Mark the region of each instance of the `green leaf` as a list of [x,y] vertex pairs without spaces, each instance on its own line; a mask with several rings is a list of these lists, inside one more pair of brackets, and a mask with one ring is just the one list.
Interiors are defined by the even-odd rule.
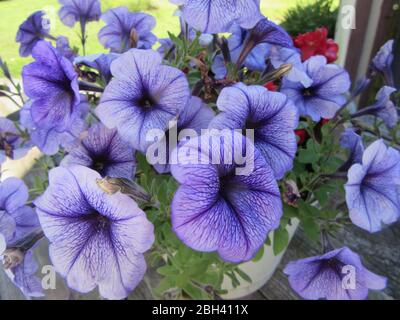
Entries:
[[183,288],[184,292],[192,298],[192,299],[197,300],[202,300],[209,299],[209,298],[205,292],[201,289],[197,287],[190,283],[187,283]]
[[275,256],[279,255],[280,253],[284,251],[287,246],[289,242],[289,234],[285,227],[280,226],[277,230],[274,231],[273,244],[273,251]]
[[262,246],[255,256],[252,261],[255,262],[259,262],[262,258],[264,255],[264,246]]
[[318,240],[320,232],[318,224],[316,223],[314,219],[310,218],[306,218],[302,220],[302,224],[305,232],[309,238],[315,241]]
[[178,270],[171,265],[164,265],[166,266],[159,267],[157,270],[158,273],[165,276],[175,276],[179,274],[180,273],[179,270]]
[[162,296],[165,292],[170,290],[174,288],[176,288],[175,281],[174,283],[173,278],[167,277],[161,280],[158,286],[154,289],[154,293],[158,296]]
[[244,272],[239,268],[238,268],[235,270],[238,275],[244,280],[249,283],[252,283],[252,279]]

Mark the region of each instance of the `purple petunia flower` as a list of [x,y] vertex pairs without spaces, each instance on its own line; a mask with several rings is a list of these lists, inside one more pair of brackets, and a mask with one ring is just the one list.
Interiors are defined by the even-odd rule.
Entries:
[[20,43],[19,53],[21,57],[26,57],[30,55],[35,45],[41,40],[45,38],[49,37],[49,33],[50,29],[49,27],[48,20],[44,18],[46,12],[42,11],[36,11],[25,20],[20,26],[17,33],[16,37],[16,41]]
[[102,19],[107,25],[101,29],[98,35],[99,41],[105,48],[109,48],[112,52],[121,53],[125,52],[132,48],[145,49],[150,49],[156,43],[157,37],[151,32],[156,24],[155,18],[150,15],[143,13],[135,13],[131,12],[125,7],[116,7],[118,8],[111,9],[102,15]]
[[106,88],[102,96],[100,104],[96,110],[96,114],[105,125],[110,128],[117,128],[122,138],[130,143],[133,148],[144,153],[148,145],[146,138],[148,131],[154,129],[167,130],[168,122],[176,118],[186,105],[190,97],[189,85],[183,72],[175,68],[161,64],[161,58],[157,51],[132,49],[122,55],[111,64],[111,72],[114,77]]
[[397,109],[395,105],[391,99],[392,94],[397,91],[395,88],[384,86],[377,94],[376,99],[376,103],[372,106],[367,109],[373,114],[383,120],[388,128],[393,128],[397,125],[399,118]]
[[94,124],[89,130],[86,137],[82,140],[78,147],[74,146],[67,156],[62,160],[61,165],[68,167],[75,165],[80,165],[88,167],[98,172],[104,177],[111,177],[132,179],[136,168],[136,161],[133,148],[130,147],[128,143],[124,141],[120,138],[116,129],[109,129],[101,124]]
[[171,0],[169,1],[175,4],[181,6],[182,14],[183,19],[193,28],[204,33],[209,33],[214,34],[218,33],[229,32],[230,28],[235,24],[247,29],[252,28],[263,17],[260,11],[260,0]]
[[74,63],[78,65],[84,65],[88,67],[92,68],[98,71],[101,77],[102,83],[107,84],[111,80],[112,76],[110,68],[111,68],[111,64],[114,60],[120,56],[119,54],[112,53],[108,54],[96,54],[88,56],[79,57],[75,59]]
[[101,13],[101,6],[100,1],[96,0],[59,0],[59,2],[62,6],[59,12],[59,16],[61,21],[68,27],[73,27],[78,21],[83,27],[87,22],[94,21],[98,21],[100,17]]
[[37,217],[33,209],[26,205],[29,196],[27,187],[21,179],[15,178],[9,178],[0,183],[0,232],[4,237],[8,244],[15,242],[15,240],[20,239],[35,229],[38,225]]
[[392,67],[394,59],[393,46],[394,48],[394,40],[392,39],[383,45],[377,54],[373,59],[371,65],[374,70],[380,72],[385,76],[386,80],[390,86],[393,86],[394,82],[393,81],[393,74]]
[[[14,285],[18,287],[27,299],[34,297],[36,298],[44,296],[43,290],[40,279],[36,275],[37,269],[38,271],[38,266],[36,261],[32,250],[28,250],[24,255],[23,260],[21,263],[14,267],[10,268],[4,271],[10,279]],[[1,262],[1,256],[0,259]]]
[[299,116],[296,108],[290,100],[283,94],[269,91],[263,87],[259,86],[247,86],[241,83],[239,83],[234,86],[223,89],[217,101],[217,105],[221,113],[210,123],[210,128],[221,129],[227,128],[232,129],[254,129],[254,144],[269,165],[272,169],[276,179],[281,179],[287,171],[291,169],[293,164],[293,160],[297,151],[297,140],[294,130],[297,129]]
[[31,142],[39,148],[41,152],[47,155],[55,155],[59,150],[60,146],[66,148],[70,147],[77,144],[81,133],[87,129],[87,125],[85,119],[89,109],[89,106],[86,100],[86,97],[82,95],[80,105],[78,106],[79,112],[75,113],[73,118],[71,127],[67,128],[59,128],[56,126],[48,128],[47,127],[43,128],[35,123],[32,118],[31,106],[32,102],[31,101],[27,102],[20,112],[20,123],[29,131]]
[[264,17],[264,18],[257,22],[257,23],[254,27],[250,32],[248,37],[250,41],[255,43],[257,45],[263,43],[267,43],[269,44],[287,48],[293,48],[293,41],[289,34],[282,28],[276,24]]
[[293,100],[301,115],[310,116],[314,121],[318,121],[322,118],[327,119],[332,119],[340,108],[345,104],[346,100],[343,94],[349,90],[351,82],[347,71],[337,65],[331,64],[327,64],[327,59],[322,56],[315,56],[304,62],[305,70],[307,74],[313,81],[312,85],[306,89],[300,82],[292,82],[287,79],[284,79],[281,91]]
[[363,300],[367,298],[369,290],[385,290],[387,279],[375,274],[364,267],[359,256],[346,247],[329,252],[323,255],[296,261],[289,263],[284,270],[284,273],[289,276],[289,282],[292,288],[304,299],[313,300],[325,299],[330,300]]
[[[0,183],[0,237],[4,242],[0,251],[0,255],[4,254],[7,244],[11,246],[19,240],[20,240],[39,227],[39,222],[35,211],[30,207],[26,205],[29,196],[28,189],[22,180],[15,178],[9,178]],[[25,255],[23,262],[15,267],[12,268],[6,272],[15,285],[19,287],[25,296],[30,297],[38,297],[43,295],[39,280],[35,276],[36,270],[34,266],[36,265],[32,252],[28,251]]]
[[67,58],[68,60],[73,61],[76,56],[76,54],[72,48],[70,46],[68,38],[67,38],[63,36],[59,36],[56,41],[56,48],[59,53],[63,56]]
[[293,82],[300,82],[306,89],[312,85],[312,79],[306,74],[304,66],[301,60],[301,55],[297,48],[288,48],[280,47],[275,45],[270,47],[270,53],[269,58],[274,68],[277,69],[284,64],[291,64],[292,68],[289,73],[285,76],[286,79]]
[[18,159],[23,157],[30,149],[30,145],[24,141],[25,140],[21,137],[21,133],[12,121],[6,118],[0,117],[0,165],[5,161],[7,157],[11,159]]
[[[263,43],[256,46],[247,56],[243,63],[244,66],[249,69],[255,71],[263,71],[266,67],[266,60],[269,54],[270,44]],[[232,62],[236,63],[243,48],[243,46],[249,32],[247,30],[243,29],[238,26],[234,26],[231,30],[232,34],[228,39],[228,46]],[[212,66],[212,70],[216,76],[216,79],[221,79],[225,78],[227,74],[227,70],[222,55],[217,55]]]
[[32,54],[36,61],[24,67],[22,75],[25,92],[30,99],[32,99],[31,114],[33,121],[42,128],[51,128],[57,126],[59,131],[71,127],[75,114],[79,112],[80,96],[78,84],[78,76],[71,62],[66,58],[59,54],[55,48],[49,43],[41,40],[34,48]]
[[[192,97],[187,105],[184,109],[179,115],[175,130],[178,136],[177,137],[179,140],[179,134],[185,129],[193,129],[199,134],[201,133],[201,129],[207,129],[209,124],[214,117],[216,113],[209,107],[198,97],[192,96]],[[166,173],[170,172],[170,168],[169,161],[172,150],[170,149],[169,140],[171,136],[168,131],[158,145],[161,147],[157,150],[163,150],[164,156],[165,154],[166,164],[155,164],[154,167],[159,173]],[[165,145],[165,149],[161,148]]]
[[123,299],[138,285],[146,271],[146,264],[142,253],[150,249],[154,241],[153,225],[148,221],[145,214],[131,198],[119,192],[112,195],[106,194],[95,182],[102,177],[93,170],[80,166],[68,168],[59,167],[49,172],[49,187],[42,196],[35,201],[40,222],[44,232],[50,243],[49,251],[51,260],[56,269],[66,280],[69,287],[79,292],[88,293],[97,286],[102,297],[109,299]]
[[362,164],[354,164],[350,169],[348,173],[348,181],[345,186],[346,194],[346,200],[352,222],[356,225],[372,233],[380,231],[383,223],[388,225],[394,223],[400,216],[400,153],[394,149],[386,147],[382,140],[378,140],[366,149],[363,156]]
[[362,163],[362,160],[363,154],[365,150],[364,145],[362,139],[363,138],[356,133],[355,133],[354,129],[350,128],[347,128],[343,133],[340,140],[340,143],[342,147],[348,149],[350,152],[349,162],[351,166],[352,165],[356,163]]
[[[209,134],[194,138],[174,150],[178,163],[171,166],[172,175],[181,185],[175,194],[171,207],[171,214],[173,230],[182,241],[192,249],[204,252],[210,252],[217,251],[223,260],[237,263],[250,260],[263,244],[269,232],[277,228],[282,214],[282,205],[278,186],[272,171],[263,158],[254,147],[251,142],[239,133],[228,130],[228,135],[217,135]],[[232,159],[243,155],[246,168]],[[238,172],[239,168],[245,171]]]

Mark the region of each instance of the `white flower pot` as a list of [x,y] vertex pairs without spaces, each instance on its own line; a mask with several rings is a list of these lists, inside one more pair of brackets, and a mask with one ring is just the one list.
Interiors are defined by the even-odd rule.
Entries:
[[[222,289],[227,290],[228,294],[221,296],[225,299],[239,299],[248,296],[262,288],[272,277],[280,263],[286,251],[286,249],[276,257],[274,254],[271,247],[265,246],[264,254],[261,260],[257,262],[247,262],[240,265],[240,269],[248,275],[252,280],[251,284],[243,280],[238,287],[234,288],[229,277],[225,277],[223,282]],[[291,225],[286,228],[289,233],[289,242],[293,237],[299,225],[299,220],[293,218]]]

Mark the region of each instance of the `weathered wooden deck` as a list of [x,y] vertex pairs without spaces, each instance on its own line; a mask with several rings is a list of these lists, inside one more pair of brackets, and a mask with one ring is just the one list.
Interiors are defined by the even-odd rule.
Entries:
[[[375,273],[388,277],[388,288],[382,293],[371,293],[370,299],[400,299],[400,222],[380,233],[373,235],[353,226],[345,228],[332,243],[338,247],[347,246],[362,256],[365,266]],[[280,266],[270,281],[260,290],[252,295],[244,298],[248,300],[292,300],[300,298],[289,287],[287,278],[283,273],[283,269],[286,264],[291,261],[320,254],[321,243],[311,242],[300,228],[291,243],[284,257]],[[132,294],[129,298],[134,300],[153,299],[150,288],[157,280],[157,275],[150,272]],[[82,295],[75,293],[71,293],[60,280],[57,284],[57,290],[49,294],[46,298],[53,299],[99,299],[97,293],[93,293],[88,295]],[[24,299],[21,293],[12,285],[7,277],[1,269],[0,274],[0,299],[4,300],[17,299]],[[41,250],[46,250],[46,243],[43,241]],[[44,258],[39,264],[49,264]]]

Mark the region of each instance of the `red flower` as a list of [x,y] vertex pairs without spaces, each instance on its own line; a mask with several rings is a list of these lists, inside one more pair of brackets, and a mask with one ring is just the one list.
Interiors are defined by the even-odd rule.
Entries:
[[300,146],[304,145],[307,141],[309,137],[307,131],[304,129],[298,129],[300,130],[295,130],[295,133],[298,138],[299,138],[298,143],[299,147]]
[[270,91],[276,92],[278,90],[278,86],[272,81],[267,83],[263,86]]
[[301,50],[302,58],[303,62],[307,60],[311,57],[317,55],[322,55],[326,57],[329,63],[333,63],[337,60],[338,56],[339,47],[337,43],[335,43],[333,39],[328,39],[328,31],[326,27],[322,27],[315,30],[314,32],[310,32],[298,35],[298,37],[294,39],[295,46]]
[[322,126],[323,126],[329,123],[331,121],[327,119],[322,119],[320,122]]

